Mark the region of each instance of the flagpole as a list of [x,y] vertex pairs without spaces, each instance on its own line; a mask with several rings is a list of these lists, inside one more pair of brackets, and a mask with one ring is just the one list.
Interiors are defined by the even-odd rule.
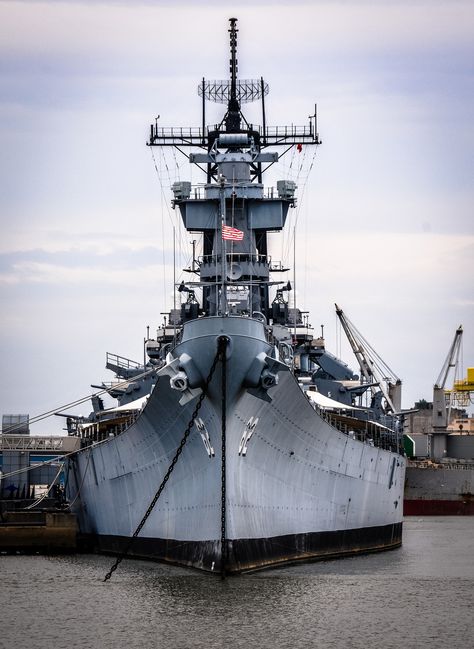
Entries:
[[227,269],[227,262],[226,258],[227,252],[227,244],[223,232],[223,227],[225,224],[225,213],[226,209],[225,196],[225,189],[224,187],[225,179],[222,175],[220,180],[221,184],[220,192],[221,226],[221,315],[225,314],[227,310],[227,297],[225,292]]
[[[233,229],[235,226],[235,195],[236,197],[235,190],[235,172],[233,172],[232,189],[232,195],[231,193],[232,198],[231,219],[231,225]],[[231,240],[230,264],[231,275],[232,277],[232,267],[234,260],[234,239]]]

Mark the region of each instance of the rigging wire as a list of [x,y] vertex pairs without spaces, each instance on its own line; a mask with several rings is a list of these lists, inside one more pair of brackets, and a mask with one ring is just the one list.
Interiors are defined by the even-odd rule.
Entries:
[[305,214],[304,223],[304,270],[303,293],[303,304],[306,305],[307,303],[307,289],[308,267],[308,239],[309,235],[308,230],[308,223],[309,219],[308,214],[308,204],[309,203],[305,202],[304,209],[304,216]]
[[161,180],[162,176],[161,171],[161,155],[159,161],[160,169],[158,169],[152,146],[150,148],[155,168],[157,174],[160,182],[161,193],[160,198],[161,232],[162,272],[163,276],[163,285],[162,289],[163,291],[162,298],[164,302],[164,311],[167,311],[166,304],[166,284],[167,286],[166,277],[166,273],[165,250],[164,244],[165,240],[164,219],[164,214],[163,205],[167,204],[164,199],[164,191]]
[[[68,505],[69,509],[72,508],[72,507],[78,498],[80,494],[88,469],[92,453],[93,445],[89,445],[89,452],[87,462],[82,477],[81,482],[78,486],[76,481],[76,484],[78,487],[76,494],[73,500]],[[102,440],[105,441],[107,440]]]
[[292,171],[293,164],[295,159],[296,151],[296,147],[293,146],[292,149],[292,154],[290,159],[290,163],[287,169],[287,174],[286,179],[290,179],[290,175]]
[[[291,251],[295,246],[295,240],[301,207],[303,204],[306,206],[304,199],[307,184],[313,168],[317,150],[315,149],[311,158],[309,165],[303,176],[303,171],[305,167],[307,147],[304,147],[303,157],[299,163],[295,180],[298,187],[300,177],[303,177],[303,182],[294,217],[291,211],[285,228],[283,231],[281,261],[283,265],[292,265],[288,263]],[[307,244],[307,237],[305,237],[305,247]],[[288,233],[285,237],[285,229]],[[288,277],[288,273],[285,275]]]
[[[285,241],[285,246],[282,250],[282,262],[286,263],[289,258],[291,250],[294,244],[293,240],[294,232],[298,225],[299,216],[303,202],[308,181],[313,168],[317,150],[314,150],[308,169],[304,174],[301,191],[298,200],[293,224],[288,223],[288,235]],[[295,178],[295,182],[299,187],[300,178],[302,175],[306,159],[306,151],[307,147],[304,147],[303,158],[299,164],[297,174]],[[290,220],[292,216],[290,213]]]
[[46,498],[56,482],[60,475],[63,469],[63,465],[62,463],[56,475],[46,491],[33,503],[23,509],[25,510],[29,510],[34,508],[35,507]]
[[[57,462],[69,457],[72,457],[82,452],[86,451],[89,447],[83,447],[67,453],[62,454],[48,460],[38,463],[7,473],[2,474],[2,479],[3,479],[31,471]],[[105,439],[91,444],[94,448],[109,441],[110,437]]]
[[176,170],[176,177],[179,182],[180,179],[180,167],[177,160],[176,151],[175,147],[172,147],[172,151],[174,159]]
[[335,323],[336,348],[336,357],[341,358],[342,354],[342,342],[341,331],[342,327],[336,312],[334,313]]
[[[175,227],[177,236],[178,246],[178,253],[181,269],[190,266],[192,259],[192,254],[188,251],[187,238],[187,233],[181,220],[175,211],[171,212],[168,202],[168,190],[171,190],[172,184],[171,172],[166,157],[165,152],[163,147],[158,147],[160,165],[157,164],[156,158],[152,146],[150,148],[155,170],[159,181],[161,196],[162,214],[162,261],[164,274],[163,281],[163,294],[166,297],[165,258],[165,249],[163,245],[167,238],[165,231],[163,203],[166,207],[166,210],[171,227]],[[179,166],[176,155],[175,147],[173,147],[173,153],[175,165],[171,168],[179,169],[175,177],[180,178]],[[164,172],[165,168],[168,179],[168,187],[165,187],[163,182]],[[183,269],[178,275],[178,281],[182,280],[184,276]]]
[[202,390],[180,443],[174,455],[170,465],[144,515],[132,535],[126,542],[125,546],[110,569],[104,577],[104,582],[108,581],[121,563],[128,555],[131,549],[135,539],[140,533],[147,520],[151,514],[167,483],[190,435],[203,401],[207,395],[208,389],[218,362],[223,352],[225,356],[226,350],[223,341],[226,337],[220,337],[218,344],[218,349]]
[[348,324],[360,350],[366,351],[370,361],[370,368],[378,371],[381,377],[385,379],[392,379],[396,381],[400,380],[398,376],[395,373],[379,355],[366,339],[345,314],[345,319]]
[[[181,221],[177,215],[176,211],[170,212],[168,207],[168,211],[173,221],[173,232],[174,250],[173,254],[174,260],[174,268],[173,273],[176,274],[176,263],[175,259],[176,253],[176,235],[177,233],[178,250],[178,254],[180,266],[182,267],[185,254],[183,250],[185,243],[183,240],[184,234],[181,228]],[[171,150],[174,162],[173,169],[175,173],[173,180],[180,180],[180,170],[177,159],[176,152],[176,147],[173,146]],[[163,156],[168,177],[168,188],[171,190],[173,184],[169,167],[167,163],[164,149],[161,146],[160,152]],[[174,280],[173,295],[173,306],[175,302],[176,283]]]
[[[43,420],[63,411],[81,404],[92,399],[93,397],[97,397],[109,392],[108,388],[103,389],[64,405],[50,410],[35,416],[29,419],[29,424],[33,424]],[[134,380],[140,379],[156,371],[154,367],[133,377]],[[2,432],[5,434],[12,434],[12,432],[21,427],[24,424],[19,423],[8,428],[8,430]],[[130,379],[125,380],[112,385],[115,390],[116,389],[124,386],[130,383]]]
[[[164,215],[165,213],[164,205],[171,226],[177,234],[179,258],[182,266],[184,241],[183,240],[183,229],[181,220],[177,217],[175,211],[171,212],[168,199],[168,190],[171,190],[172,182],[170,169],[164,152],[163,147],[159,147],[159,164],[158,164],[152,147],[150,147],[152,157],[160,188],[161,218],[161,236],[162,242],[161,246],[162,254],[163,282],[163,291],[164,309],[166,312],[168,299],[167,290],[166,255],[165,242],[170,238],[166,235]],[[163,183],[164,174],[165,168],[168,181],[168,188]],[[175,155],[175,161],[178,168],[178,164]],[[179,279],[183,276],[181,272]],[[177,287],[173,287],[174,292]]]

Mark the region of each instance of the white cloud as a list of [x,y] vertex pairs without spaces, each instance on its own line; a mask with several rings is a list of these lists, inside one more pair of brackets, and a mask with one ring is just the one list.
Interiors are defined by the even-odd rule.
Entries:
[[142,283],[148,274],[159,274],[163,269],[159,266],[149,266],[138,269],[112,269],[104,267],[78,268],[63,267],[50,264],[29,262],[31,263],[16,264],[10,274],[0,275],[0,282],[9,284],[20,283],[60,285],[66,285],[72,288],[76,285],[92,284],[107,285],[114,284],[125,289],[133,288]]
[[[215,56],[211,53],[227,46],[227,18],[235,13],[235,4],[219,2],[217,7],[207,3],[193,3],[123,4],[44,2],[4,2],[0,7],[2,13],[1,48],[13,54],[63,55],[65,51],[76,58],[76,69],[94,64],[100,66],[102,60],[113,61],[118,44],[128,44],[127,57],[142,59],[144,71],[159,67],[162,62],[154,57],[160,51],[169,66],[190,58],[184,43],[191,42],[199,49],[197,61]],[[345,49],[355,48],[368,50],[402,46],[418,49],[434,45],[471,43],[473,4],[466,2],[407,2],[377,3],[369,2],[247,3],[251,6],[241,5],[238,12],[240,39],[247,38],[242,57],[252,61],[263,45],[268,53],[281,52],[283,44],[279,36],[286,34],[285,44],[293,58],[308,49],[325,50],[337,49],[343,42]],[[205,45],[205,38],[196,38],[200,33],[196,25],[205,25],[206,32],[213,34],[212,47]],[[218,58],[217,66],[227,69]],[[271,37],[266,39],[261,25]],[[179,42],[175,37],[179,30]]]
[[[2,58],[0,116],[1,151],[0,182],[1,253],[9,257],[1,267],[3,361],[6,369],[0,391],[3,413],[20,407],[18,385],[22,386],[24,408],[39,412],[42,399],[50,405],[75,397],[73,383],[82,391],[101,373],[105,349],[136,357],[144,324],[155,326],[170,303],[172,222],[185,245],[192,237],[179,231],[178,215],[167,209],[145,141],[149,122],[160,111],[164,125],[198,125],[200,106],[195,87],[204,73],[207,78],[223,78],[228,72],[227,19],[236,9],[224,3],[4,2],[0,4],[0,54]],[[328,340],[335,349],[333,301],[339,301],[356,324],[405,381],[408,403],[429,393],[457,324],[465,324],[465,363],[474,360],[472,328],[472,185],[470,175],[473,138],[472,99],[473,4],[469,2],[325,2],[279,3],[245,1],[239,4],[239,64],[242,77],[264,75],[272,90],[266,106],[270,123],[303,122],[317,99],[323,143],[299,214],[297,294],[310,310],[313,323],[325,323]],[[169,186],[177,170],[163,168],[164,184]],[[63,394],[65,373],[71,393]],[[275,260],[283,246],[275,242]],[[216,115],[209,106],[209,121]]]

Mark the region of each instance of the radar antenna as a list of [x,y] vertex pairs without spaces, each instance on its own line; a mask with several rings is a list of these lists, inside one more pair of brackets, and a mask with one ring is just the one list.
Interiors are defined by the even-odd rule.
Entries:
[[238,31],[236,27],[237,18],[230,18],[230,27],[229,31],[230,37],[230,52],[231,56],[230,61],[230,95],[227,114],[225,119],[226,127],[226,131],[231,132],[239,132],[241,122],[240,115],[240,105],[237,97],[237,93],[236,89],[237,85],[237,74],[238,64],[236,56],[237,44],[237,35]]
[[229,31],[230,35],[230,48],[231,56],[230,63],[231,85],[231,101],[236,100],[236,84],[237,78],[238,62],[236,57],[237,43],[237,36],[238,31],[236,27],[237,18],[230,18],[229,20],[231,27],[228,31]]
[[[316,108],[307,126],[267,126],[265,110],[265,97],[269,91],[269,87],[262,77],[258,79],[238,79],[237,40],[238,33],[237,18],[230,18],[228,27],[230,56],[229,63],[230,79],[208,81],[204,77],[198,87],[198,93],[202,100],[202,114],[201,127],[158,127],[158,118],[150,127],[148,146],[173,147],[185,155],[183,148],[198,147],[206,152],[188,155],[190,161],[194,163],[207,174],[207,182],[217,181],[218,168],[215,159],[215,149],[217,145],[230,150],[238,150],[244,147],[252,147],[253,160],[250,166],[250,178],[261,183],[263,172],[294,146],[301,148],[303,144],[316,145],[321,143],[317,130]],[[261,99],[263,126],[249,123],[241,109],[242,104],[253,102]],[[226,105],[227,109],[220,122],[210,126],[206,124],[205,101],[210,101]],[[283,153],[261,153],[270,146],[285,147]],[[268,164],[264,169],[261,164]]]
[[240,128],[240,105],[243,103],[249,103],[257,100],[268,94],[269,90],[269,86],[261,80],[252,79],[240,80],[237,79],[238,68],[237,51],[237,35],[239,30],[236,28],[237,18],[229,18],[230,27],[229,31],[230,37],[230,80],[222,80],[206,81],[204,78],[198,88],[198,92],[199,96],[216,103],[223,103],[228,105],[228,113],[225,119],[227,120],[230,114],[235,113],[238,115],[238,125],[237,129]]

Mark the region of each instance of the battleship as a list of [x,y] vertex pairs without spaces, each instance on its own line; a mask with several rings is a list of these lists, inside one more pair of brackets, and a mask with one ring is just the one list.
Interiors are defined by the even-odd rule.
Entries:
[[[197,88],[202,101],[202,124],[198,127],[160,127],[156,121],[150,126],[149,147],[173,147],[203,172],[203,183],[194,187],[186,180],[172,183],[172,208],[178,210],[186,230],[202,239],[202,253],[187,270],[191,279],[175,286],[182,300],[145,345],[148,359],[143,365],[115,355],[107,355],[107,367],[115,372],[117,381],[99,386],[117,399],[118,406],[106,409],[100,396],[94,397],[92,414],[86,418],[68,417],[68,432],[81,438],[81,450],[67,460],[67,494],[83,535],[93,540],[99,552],[163,561],[222,574],[238,573],[293,562],[332,558],[399,547],[402,540],[403,493],[405,465],[400,422],[400,381],[376,377],[370,351],[360,345],[341,308],[336,307],[359,362],[360,375],[326,349],[323,336],[315,336],[301,310],[290,299],[292,284],[279,279],[287,269],[269,255],[268,234],[283,231],[289,210],[296,206],[296,181],[280,179],[274,188],[265,188],[262,177],[287,151],[319,146],[316,109],[306,126],[267,126],[265,102],[270,87],[264,80],[238,79],[237,19],[231,18],[229,27],[230,75],[226,81],[202,81]],[[247,122],[241,105],[254,100],[261,104],[261,126]],[[225,105],[220,123],[206,125],[206,103],[210,101]]]

